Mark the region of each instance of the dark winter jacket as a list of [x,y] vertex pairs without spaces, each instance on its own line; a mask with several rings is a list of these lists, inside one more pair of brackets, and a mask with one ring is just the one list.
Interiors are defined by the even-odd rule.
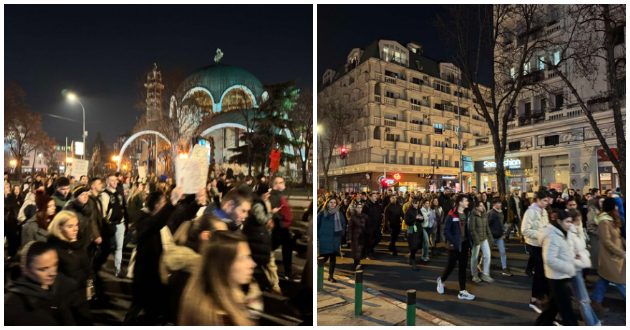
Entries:
[[159,276],[159,262],[162,251],[162,244],[160,231],[166,224],[176,208],[168,201],[157,214],[153,215],[149,214],[147,209],[143,209],[136,222],[137,243],[136,250],[136,262],[134,267],[134,271],[132,289],[134,293],[133,298],[133,302],[145,307],[147,303],[157,303],[165,298],[165,292]]
[[176,207],[167,224],[172,234],[174,234],[182,223],[185,221],[194,219],[200,207],[195,200],[196,196],[193,194],[185,196],[184,200],[180,201]]
[[448,212],[453,209],[454,205],[453,206],[453,201],[450,197],[443,194],[441,194],[438,199],[441,207],[444,212]]
[[[463,228],[461,222],[457,213],[457,209],[453,208],[455,209],[450,210],[446,218],[444,232],[446,240],[447,240],[446,245],[447,249],[452,250],[457,250],[461,253],[462,241],[462,231],[465,231],[465,235],[469,245],[472,247],[472,242],[470,230],[470,226],[468,225]],[[470,214],[466,213],[466,217],[470,217]]]
[[85,238],[85,240],[88,244],[98,237],[93,237],[94,235],[92,228],[91,220],[93,211],[89,207],[88,203],[81,205],[77,199],[72,199],[64,206],[63,210],[73,211],[77,215],[79,222],[79,237]]
[[137,193],[128,203],[127,212],[129,216],[129,223],[134,223],[138,216],[140,211],[143,207],[144,201],[143,194],[139,193]]
[[354,212],[349,222],[348,229],[348,233],[347,237],[349,237],[351,241],[351,245],[352,255],[353,259],[362,259],[366,251],[365,250],[367,246],[367,240],[371,232],[370,228],[370,224],[368,216],[364,213],[358,214]]
[[383,216],[382,215],[382,211],[381,207],[378,203],[374,203],[368,199],[364,205],[363,209],[363,213],[367,214],[370,222],[370,228],[372,232],[380,232],[382,221]]
[[[422,224],[423,220],[417,219],[417,215],[421,214],[420,210],[411,206],[407,210],[405,217],[405,223],[407,227],[407,240],[410,250],[418,250],[422,246],[424,237],[423,238],[423,233]],[[414,224],[417,230],[414,230]]]
[[246,237],[252,254],[252,258],[256,264],[260,266],[267,265],[270,261],[270,257],[272,245],[271,237],[266,225],[271,218],[262,199],[258,194],[254,193],[253,198],[252,210],[243,227],[243,233]]
[[493,208],[488,213],[488,225],[490,229],[493,239],[497,239],[502,237],[504,232],[503,221],[504,216],[502,211],[498,211]]
[[[345,231],[346,223],[345,216],[335,208],[334,210],[324,209],[318,214],[317,223],[318,230],[317,231],[319,250],[320,255],[340,253],[341,241]],[[335,214],[338,214],[341,227],[341,231],[335,231]]]
[[9,284],[5,295],[4,316],[4,326],[59,326],[92,325],[91,311],[87,302],[86,296],[75,281],[67,277],[63,273],[59,273],[49,290],[42,289],[40,285],[23,276]]
[[391,203],[386,207],[385,212],[385,218],[388,223],[389,223],[390,227],[397,227],[401,226],[401,220],[404,216],[403,212],[402,205],[401,205],[397,203]]
[[487,240],[492,241],[492,234],[490,228],[488,224],[487,213],[479,215],[477,210],[473,210],[470,215],[469,225],[472,239],[473,241],[473,246],[480,245],[483,241]]
[[50,235],[47,242],[52,245],[58,253],[59,263],[58,271],[70,278],[76,281],[80,288],[84,290],[87,288],[87,281],[89,278],[93,278],[93,272],[91,266],[91,262],[87,255],[87,248],[84,239],[80,238],[74,242],[70,242],[62,240],[55,236]]

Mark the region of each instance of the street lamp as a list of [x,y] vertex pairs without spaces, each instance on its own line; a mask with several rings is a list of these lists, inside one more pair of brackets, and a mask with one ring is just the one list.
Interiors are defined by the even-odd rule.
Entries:
[[70,165],[73,161],[73,158],[72,157],[68,157],[67,159],[66,157],[66,163],[70,163]]
[[77,96],[73,93],[69,93],[67,97],[70,101],[75,101],[81,105],[83,112],[83,152],[81,156],[82,161],[83,160],[86,152],[87,147],[86,149],[85,139],[86,135],[85,126],[85,110],[83,104],[78,100]]
[[14,159],[10,161],[10,165],[14,167],[17,165],[17,160]]
[[117,162],[119,162],[117,161],[121,158],[119,156],[115,155],[112,157],[112,161]]
[[188,154],[186,153],[180,153],[179,156],[180,159],[188,159]]

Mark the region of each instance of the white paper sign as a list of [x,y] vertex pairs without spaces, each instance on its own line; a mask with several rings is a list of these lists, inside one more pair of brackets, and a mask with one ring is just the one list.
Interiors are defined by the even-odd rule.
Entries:
[[69,177],[72,173],[72,166],[70,165],[68,165],[65,171],[65,172],[66,177],[70,178]]
[[83,175],[86,175],[87,177],[88,173],[89,161],[87,160],[74,160],[72,167],[72,175],[76,177],[76,178],[78,182],[79,178]]
[[208,173],[208,167],[205,159],[200,159],[192,158],[190,159],[176,159],[176,185],[181,188],[183,194],[195,194],[205,187]]
[[197,146],[194,146],[191,157],[193,159],[200,159],[206,161],[207,161],[208,155],[208,149],[200,145],[195,145]]
[[140,178],[145,178],[146,176],[146,168],[145,170],[144,166],[140,166],[138,169],[138,173]]

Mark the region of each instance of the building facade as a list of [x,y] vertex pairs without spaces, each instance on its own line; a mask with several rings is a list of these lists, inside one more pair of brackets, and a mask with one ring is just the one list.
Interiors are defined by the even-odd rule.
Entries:
[[[579,90],[581,98],[585,100],[609,146],[616,147],[612,110],[607,98],[600,97],[607,92],[608,85],[605,79],[605,63],[600,59],[598,64],[599,71],[595,78],[582,76],[576,73],[572,61],[560,61],[560,52],[556,47],[548,49],[540,49],[525,66],[523,75],[536,77],[536,83],[519,94],[512,118],[508,125],[506,162],[506,183],[508,188],[516,187],[526,192],[535,192],[541,185],[562,190],[569,188],[584,190],[590,188],[613,189],[619,186],[619,178],[576,99],[555,72],[544,65],[544,57],[550,58]],[[572,29],[573,19],[566,13],[569,5],[545,5],[540,8],[541,19],[534,21],[532,30],[538,34],[530,36],[530,43],[546,37],[549,45],[563,43]],[[475,172],[470,180],[482,189],[498,189],[494,167],[494,150],[491,136],[475,139],[468,150],[473,156]],[[504,40],[503,46],[496,49],[500,53],[520,46],[524,37],[523,24],[517,17],[511,34],[514,38]],[[625,77],[616,83],[621,87],[622,113],[625,123]],[[615,48],[616,56],[625,58],[625,37]],[[511,68],[510,75],[514,77],[516,68]]]
[[[489,131],[485,122],[472,108],[476,101],[471,91],[460,83],[460,70],[451,63],[438,62],[423,55],[422,45],[412,42],[404,46],[396,41],[386,40],[377,40],[364,49],[355,48],[348,55],[346,63],[336,71],[329,69],[324,74],[318,94],[318,103],[338,103],[343,110],[351,113],[353,118],[342,143],[347,149],[347,158],[342,160],[337,147],[329,171],[330,187],[335,190],[352,191],[378,190],[383,179],[389,180],[391,188],[400,191],[413,191],[438,190],[444,187],[466,190],[473,168],[463,168],[460,156],[470,157],[470,152],[466,148],[474,138],[488,135]],[[320,165],[319,186],[324,189],[322,170]],[[460,188],[460,178],[464,185]]]

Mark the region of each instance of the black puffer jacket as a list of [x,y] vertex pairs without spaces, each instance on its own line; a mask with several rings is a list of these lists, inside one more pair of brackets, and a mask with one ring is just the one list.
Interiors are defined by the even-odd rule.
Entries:
[[51,235],[48,238],[48,243],[52,245],[57,251],[59,260],[59,272],[76,281],[80,288],[84,290],[87,288],[87,282],[88,278],[92,278],[93,274],[90,261],[87,255],[85,240],[80,237],[77,241],[73,242],[64,241],[55,236]]
[[374,203],[369,199],[364,206],[363,213],[367,214],[370,222],[370,228],[373,232],[380,231],[383,217],[382,216],[382,211],[381,207],[378,203]]
[[49,291],[42,289],[40,285],[23,276],[9,284],[5,295],[4,316],[4,326],[59,326],[92,325],[91,312],[84,293],[75,281],[59,273]]
[[[245,222],[242,233],[246,236],[252,255],[252,259],[260,266],[269,264],[272,245],[271,237],[267,228],[265,219],[268,215],[265,204],[264,203],[258,194],[253,194],[253,198],[252,211]],[[254,207],[258,208],[260,205],[264,211],[264,218],[260,218],[261,214],[257,217],[253,211]]]
[[386,207],[385,212],[385,218],[389,225],[393,227],[396,226],[401,226],[401,220],[404,216],[403,210],[401,205],[397,203],[391,203]]

